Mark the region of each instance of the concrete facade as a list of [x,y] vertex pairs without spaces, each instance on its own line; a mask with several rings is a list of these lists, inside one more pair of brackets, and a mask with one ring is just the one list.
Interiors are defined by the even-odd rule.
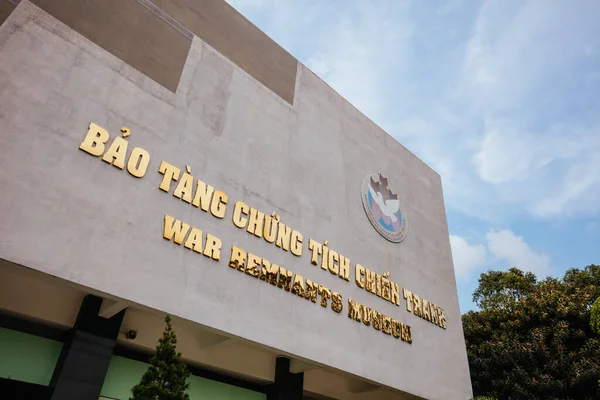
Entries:
[[[23,0],[0,28],[0,210],[0,258],[117,297],[192,321],[326,368],[346,372],[382,386],[427,399],[469,400],[472,393],[450,248],[440,177],[419,159],[390,137],[304,66],[298,63],[293,102],[287,102],[194,35],[177,88],[174,94],[27,1]],[[236,245],[342,294],[344,309],[339,314],[227,267],[230,245]],[[374,230],[361,207],[360,190],[363,177],[381,171],[398,190],[411,225],[405,241],[389,243]],[[78,149],[91,121],[107,129],[114,138],[123,126],[130,128],[129,145],[147,150],[151,156],[148,173],[140,180]],[[227,194],[229,198],[225,219],[215,217],[160,190],[158,168],[162,159],[183,170],[189,164],[193,175]],[[445,330],[407,311],[404,298],[398,307],[358,287],[354,281],[354,266],[357,262],[381,274],[389,270],[391,280],[444,308],[447,322]],[[232,208],[238,199],[266,213],[277,212],[284,224],[304,234],[303,254],[299,258],[232,225]],[[221,261],[217,262],[162,238],[165,213],[222,239]],[[361,302],[412,327],[412,345],[402,342],[348,318],[348,297]],[[307,238],[322,242],[352,260],[349,283],[310,263]]]

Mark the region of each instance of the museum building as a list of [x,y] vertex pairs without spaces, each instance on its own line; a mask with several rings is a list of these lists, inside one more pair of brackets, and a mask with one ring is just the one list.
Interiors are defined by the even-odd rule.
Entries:
[[165,326],[165,315],[171,315],[182,358],[191,371],[189,399],[247,400],[358,399],[396,400],[409,399],[468,400],[472,393],[440,176],[396,141],[223,0],[0,0],[0,399],[126,400],[144,373]]

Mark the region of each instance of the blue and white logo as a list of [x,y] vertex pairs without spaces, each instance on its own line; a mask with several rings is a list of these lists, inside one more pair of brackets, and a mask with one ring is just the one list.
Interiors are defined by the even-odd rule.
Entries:
[[401,201],[397,193],[395,193],[388,187],[388,179],[379,174],[370,174],[363,180],[361,194],[363,205],[367,216],[375,228],[383,237],[392,242],[401,242],[406,236],[408,227],[406,217],[403,212]]

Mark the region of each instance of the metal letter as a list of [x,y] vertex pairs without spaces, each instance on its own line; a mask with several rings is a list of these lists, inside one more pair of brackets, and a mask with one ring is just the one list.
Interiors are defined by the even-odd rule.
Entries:
[[150,159],[150,156],[148,152],[141,148],[137,147],[133,149],[128,161],[127,169],[130,174],[135,177],[140,178],[146,174]]
[[203,254],[204,255],[216,261],[220,261],[220,250],[222,246],[221,240],[217,237],[207,233],[205,247]]
[[242,215],[248,215],[249,207],[247,204],[241,201],[237,201],[235,205],[232,218],[234,225],[241,229],[245,227],[247,222],[247,218],[242,217]]
[[279,267],[279,275],[277,285],[278,287],[283,289],[287,291],[291,291],[291,287],[292,275],[293,275],[292,271],[288,271],[284,268],[283,267]]
[[228,196],[223,192],[218,190],[215,191],[213,196],[210,210],[212,215],[218,218],[224,218],[226,210],[226,205],[228,200]]
[[208,211],[210,203],[213,193],[214,189],[211,185],[207,185],[204,181],[198,180],[196,186],[196,190],[194,198],[192,202],[193,206],[201,208],[204,211]]
[[311,238],[309,238],[308,247],[312,252],[311,257],[311,264],[316,265],[318,265],[318,255],[322,255],[322,245]]
[[190,227],[187,223],[183,223],[179,220],[175,220],[172,216],[166,215],[164,217],[164,224],[163,237],[170,241],[174,236],[174,243],[181,244],[185,237]]
[[342,298],[341,294],[336,292],[332,292],[332,303],[331,307],[334,312],[339,313],[343,310]]
[[198,253],[202,254],[202,231],[194,227],[193,226],[184,245],[185,247],[194,251]]
[[248,253],[248,264],[245,271],[247,274],[257,278],[259,276],[260,270],[257,268],[262,265],[262,261],[261,258],[251,253]]
[[406,289],[403,289],[403,296],[406,300],[406,306],[407,312],[412,312],[412,292]]
[[102,160],[120,169],[124,169],[128,145],[128,142],[120,137],[116,136],[113,141],[107,152],[103,156]]
[[170,192],[170,187],[171,181],[177,181],[180,174],[180,170],[176,167],[164,161],[162,161],[159,167],[159,173],[164,174],[160,184],[159,188],[166,192]]
[[365,288],[365,280],[364,275],[365,277],[365,268],[361,265],[360,264],[356,264],[355,269],[355,280],[357,285],[361,288]]
[[96,156],[101,156],[105,149],[105,145],[110,137],[109,133],[103,128],[93,123],[89,123],[88,131],[84,140],[78,148],[90,154]]
[[340,255],[339,276],[341,278],[347,281],[349,281],[349,277],[350,275],[349,271],[350,265],[350,260],[346,257],[342,255]]
[[392,334],[392,322],[391,317],[384,315],[382,315],[382,322],[383,320],[382,329],[383,333],[390,335]]
[[264,214],[256,209],[251,207],[248,219],[247,232],[251,233],[258,237],[262,237],[263,226],[264,220]]
[[303,237],[301,233],[299,232],[294,230],[291,235],[290,248],[291,253],[295,255],[296,256],[301,256],[302,252],[302,243]]
[[361,304],[349,298],[348,301],[348,317],[355,320],[360,322],[361,318],[360,314],[360,310]]
[[328,258],[328,262],[327,265],[329,270],[331,274],[338,275],[339,273],[339,257],[338,253],[333,250],[329,250]]
[[295,294],[301,297],[304,297],[304,280],[302,276],[298,274],[297,273],[294,277],[291,292],[293,294]]
[[236,246],[232,245],[231,249],[231,253],[230,260],[228,265],[233,268],[237,269],[244,272],[246,260],[246,251]]

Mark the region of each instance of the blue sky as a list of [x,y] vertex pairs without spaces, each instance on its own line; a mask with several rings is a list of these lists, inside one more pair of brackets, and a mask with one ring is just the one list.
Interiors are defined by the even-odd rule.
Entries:
[[542,276],[561,276],[566,269],[600,262],[600,2],[593,0],[436,0],[229,0],[232,5],[442,176],[460,303],[463,312],[474,307],[471,297],[480,273],[489,269],[506,269],[514,265]]

